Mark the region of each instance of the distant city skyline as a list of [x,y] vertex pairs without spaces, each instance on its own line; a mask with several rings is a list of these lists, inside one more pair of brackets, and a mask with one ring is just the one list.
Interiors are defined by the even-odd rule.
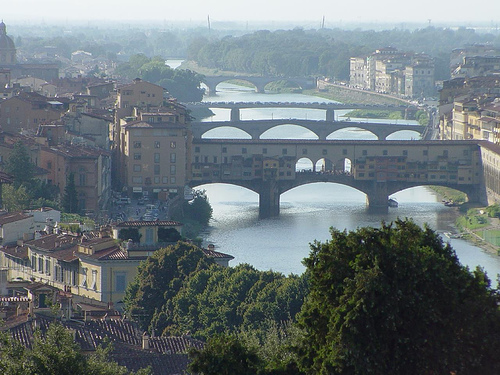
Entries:
[[292,3],[288,0],[256,0],[252,1],[216,0],[187,0],[180,2],[169,2],[162,0],[144,0],[139,2],[131,0],[112,1],[88,0],[82,3],[63,0],[17,0],[1,2],[0,16],[6,23],[29,21],[49,23],[55,21],[135,21],[145,21],[149,20],[170,22],[185,21],[207,21],[208,15],[213,22],[299,22],[309,24],[311,28],[318,28],[325,16],[325,27],[339,26],[339,23],[392,23],[445,24],[466,25],[481,24],[493,27],[500,23],[497,17],[500,12],[500,2],[488,0],[476,0],[473,4],[462,1],[441,0],[443,1],[425,0],[414,3],[404,3],[398,0],[359,0],[355,2],[333,2],[329,0],[312,0]]

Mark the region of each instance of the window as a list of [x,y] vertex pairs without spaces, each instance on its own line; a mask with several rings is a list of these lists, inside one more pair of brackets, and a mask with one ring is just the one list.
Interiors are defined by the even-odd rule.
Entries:
[[428,154],[428,150],[423,150],[423,156],[427,156]]
[[222,153],[227,153],[227,147],[223,147],[222,149]]
[[49,275],[51,274],[50,270],[51,270],[50,264],[50,260],[48,259],[46,259],[45,262],[45,272]]
[[41,273],[43,273],[43,258],[38,258],[38,271]]
[[367,155],[367,150],[362,150],[362,155],[365,156]]
[[347,155],[347,149],[343,149],[342,153],[343,155]]
[[159,175],[160,173],[160,166],[159,164],[155,164],[154,167],[154,173],[155,175]]
[[443,150],[443,155],[444,157],[448,157],[448,150]]
[[248,148],[244,147],[242,149],[242,154],[247,154],[247,149]]
[[160,141],[155,141],[154,144],[154,148],[160,148]]
[[287,149],[285,148],[283,149],[282,150],[282,155],[287,155]]
[[133,167],[133,171],[136,172],[140,172],[142,170],[142,166],[139,164],[134,164]]
[[322,149],[322,155],[327,155],[327,149]]
[[79,176],[79,185],[81,186],[85,186],[86,184],[86,174],[84,173],[80,173]]
[[115,291],[118,292],[124,292],[126,288],[126,273],[124,272],[119,272],[115,273]]
[[263,148],[263,152],[262,150],[263,154],[267,154],[268,151],[267,148]]
[[176,173],[176,167],[175,165],[171,165],[170,168],[170,173],[171,175],[175,175]]
[[305,149],[302,149],[302,153],[303,155],[307,155],[307,149],[303,148]]
[[136,184],[141,184],[143,180],[142,177],[143,176],[133,176],[132,178],[132,182]]
[[141,148],[142,146],[141,142],[139,141],[134,141],[133,143],[133,147],[136,148]]
[[176,148],[176,142],[175,141],[171,141],[170,144],[170,148]]
[[159,184],[160,182],[160,177],[159,176],[155,176],[154,178],[154,182],[155,184]]
[[97,276],[97,270],[92,270],[92,279],[90,287],[90,289],[95,290],[96,290]]
[[159,163],[160,161],[160,153],[155,153],[154,156],[154,163]]
[[87,287],[87,268],[82,268],[82,279],[81,286],[85,288]]
[[141,154],[139,153],[135,153],[134,156],[134,160],[141,160]]
[[383,150],[383,155],[386,156],[388,155],[388,150]]
[[171,184],[175,184],[176,182],[176,177],[171,177],[170,180]]
[[171,153],[170,156],[170,161],[171,163],[175,163],[176,161],[176,153]]
[[49,161],[47,163],[47,169],[50,169],[48,170],[52,169],[52,163],[53,162]]
[[198,153],[200,152],[200,147],[198,146],[195,147],[195,152]]
[[408,151],[407,150],[403,150],[403,156],[407,156],[408,155]]
[[213,158],[213,163],[216,164],[217,164],[218,160],[218,159],[215,155]]
[[167,176],[163,176],[162,178],[162,182],[163,184],[167,184],[168,182],[168,177]]

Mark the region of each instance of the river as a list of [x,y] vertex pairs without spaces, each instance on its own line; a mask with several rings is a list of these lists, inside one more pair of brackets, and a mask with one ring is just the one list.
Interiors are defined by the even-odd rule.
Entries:
[[[441,233],[454,231],[453,225],[457,215],[456,209],[444,206],[433,191],[423,187],[412,188],[393,195],[399,203],[399,208],[391,208],[384,215],[367,212],[364,194],[352,188],[339,184],[317,183],[299,187],[282,194],[280,217],[270,219],[258,219],[258,194],[237,186],[221,184],[212,184],[199,187],[206,190],[214,211],[210,226],[203,235],[205,244],[213,243],[217,251],[233,255],[235,259],[229,264],[249,263],[259,270],[272,270],[287,274],[301,274],[305,269],[301,261],[309,255],[309,244],[315,240],[324,241],[329,238],[329,227],[351,230],[365,226],[379,226],[382,221],[390,222],[398,218],[411,218],[420,225],[428,224],[431,228]],[[322,102],[328,100],[301,94],[268,94],[256,93],[250,88],[223,83],[218,86],[217,96],[205,97],[204,101],[244,102]],[[444,236],[444,241],[450,241],[461,262],[472,269],[479,265],[485,269],[491,279],[495,280],[500,271],[500,258],[460,239],[449,239]],[[324,119],[324,111],[300,109],[273,109],[241,109],[241,119],[290,118]],[[262,138],[313,138],[307,130],[294,126],[286,126],[267,131]],[[375,139],[371,133],[354,129],[337,131],[328,139]],[[242,132],[228,128],[209,132],[207,136],[217,138],[249,138]],[[213,109],[215,116],[204,121],[229,120],[229,110]],[[393,135],[391,139],[409,139],[419,136],[415,133],[403,131]],[[337,111],[336,116],[341,119],[345,112]]]

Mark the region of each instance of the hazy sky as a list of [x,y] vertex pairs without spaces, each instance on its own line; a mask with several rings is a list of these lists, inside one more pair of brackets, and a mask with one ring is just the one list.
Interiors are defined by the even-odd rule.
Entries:
[[500,0],[476,0],[472,2],[461,0],[423,0],[412,2],[397,0],[336,0],[170,0],[86,0],[82,1],[66,0],[0,0],[0,16],[5,22],[37,20],[47,22],[55,20],[122,20],[126,21],[135,19],[146,20],[184,21],[195,20],[206,20],[208,14],[213,21],[313,21],[319,24],[324,15],[326,25],[341,22],[402,22],[427,23],[429,19],[436,23],[441,22],[471,24],[481,22],[496,25],[500,20]]

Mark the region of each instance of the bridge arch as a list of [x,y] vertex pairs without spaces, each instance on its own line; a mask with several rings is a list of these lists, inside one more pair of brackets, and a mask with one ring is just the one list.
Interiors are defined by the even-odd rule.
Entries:
[[363,140],[378,140],[377,135],[370,131],[357,124],[355,125],[349,125],[338,129],[330,133],[326,138],[328,140],[346,140],[350,139]]
[[305,157],[301,157],[303,158],[298,159],[295,165],[295,168],[296,172],[314,172],[315,170],[315,166],[310,158]]
[[306,126],[289,123],[285,123],[271,127],[260,134],[259,139],[305,139],[318,140],[319,138],[318,134],[317,134]]
[[389,134],[386,138],[386,140],[417,140],[421,139],[422,134],[414,130],[399,130]]
[[252,139],[252,135],[238,127],[234,126],[218,126],[210,129],[201,134],[201,139]]

